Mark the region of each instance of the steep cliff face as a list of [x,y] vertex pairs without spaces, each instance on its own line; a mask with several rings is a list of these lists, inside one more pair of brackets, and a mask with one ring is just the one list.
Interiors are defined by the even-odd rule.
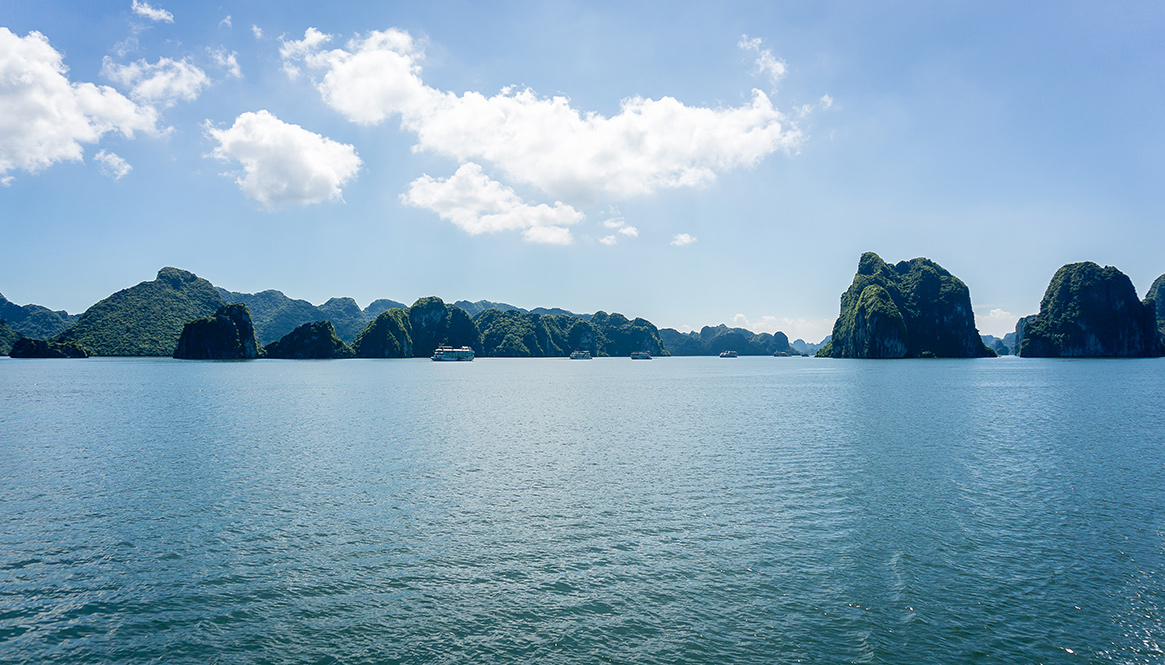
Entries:
[[477,349],[481,345],[478,330],[467,313],[459,308],[446,305],[439,297],[425,297],[417,300],[408,310],[408,314],[414,357],[430,357],[439,344],[446,344],[457,347],[466,346]]
[[[1159,333],[1165,337],[1165,275],[1160,275],[1153,283],[1147,293],[1146,299],[1153,299],[1155,306],[1155,316]],[[1165,343],[1164,338],[1161,343]]]
[[245,305],[238,303],[232,303],[219,308],[212,316],[188,322],[183,328],[173,354],[173,358],[201,360],[231,360],[254,359],[260,356],[249,311]]
[[169,356],[173,353],[185,323],[214,314],[224,303],[214,286],[190,272],[168,267],[159,271],[156,279],[115,293],[92,306],[81,315],[76,324],[59,335],[55,341],[80,343],[98,356]]
[[918,258],[891,266],[874,253],[868,252],[861,257],[853,283],[842,297],[840,314],[835,324],[830,342],[817,355],[844,358],[966,357],[990,357],[996,354],[984,345],[975,327],[968,289],[960,280],[929,259]]
[[333,325],[328,321],[304,323],[279,340],[264,346],[265,356],[269,358],[286,359],[337,359],[354,357],[354,352],[337,335]]
[[357,357],[366,358],[404,358],[413,356],[413,344],[409,330],[410,326],[408,311],[404,309],[388,309],[380,314],[362,331],[358,334],[353,344],[353,349]]
[[1156,305],[1152,298],[1143,302],[1139,300],[1130,279],[1113,266],[1102,267],[1091,262],[1063,265],[1054,276],[1042,300],[1039,314],[1022,319],[1022,328],[1017,328],[1021,357],[1155,357],[1161,355],[1161,344],[1157,328]]

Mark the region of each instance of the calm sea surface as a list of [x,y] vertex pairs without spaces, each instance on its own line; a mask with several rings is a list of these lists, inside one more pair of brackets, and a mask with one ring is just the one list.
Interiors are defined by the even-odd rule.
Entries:
[[1165,663],[1165,360],[1079,360],[860,361],[758,358],[663,358],[650,361],[485,360],[443,364],[423,360],[217,363],[162,360],[0,361],[0,663]]

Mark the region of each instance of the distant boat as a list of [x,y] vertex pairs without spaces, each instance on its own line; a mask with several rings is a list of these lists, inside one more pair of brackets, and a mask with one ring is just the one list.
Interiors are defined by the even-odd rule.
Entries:
[[575,350],[570,354],[569,358],[572,360],[588,360],[592,359],[591,353],[589,351],[581,350]]
[[463,346],[457,349],[447,345],[439,345],[432,356],[432,361],[472,361],[475,355],[474,351],[471,347]]
[[738,358],[738,352],[733,350],[724,350],[719,355],[720,358]]
[[646,351],[636,351],[631,353],[631,360],[651,360],[652,358],[650,353]]

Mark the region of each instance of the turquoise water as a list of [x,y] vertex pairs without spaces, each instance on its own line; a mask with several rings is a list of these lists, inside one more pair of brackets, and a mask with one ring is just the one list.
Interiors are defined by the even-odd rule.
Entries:
[[215,363],[162,360],[0,361],[0,663],[529,663],[1161,663],[1165,655],[1165,360],[1052,360],[878,361],[754,358],[662,358],[649,362],[485,359],[448,365],[424,360]]

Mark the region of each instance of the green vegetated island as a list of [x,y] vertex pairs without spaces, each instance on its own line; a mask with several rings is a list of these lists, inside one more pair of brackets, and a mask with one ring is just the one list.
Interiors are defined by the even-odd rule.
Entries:
[[421,298],[409,306],[393,300],[379,299],[362,309],[352,298],[334,298],[318,306],[271,289],[255,294],[231,292],[189,272],[171,267],[161,269],[155,279],[114,293],[78,315],[34,305],[17,306],[0,296],[0,352],[15,357],[160,356],[215,360],[258,359],[418,358],[431,356],[438,345],[469,346],[481,357],[561,357],[579,349],[597,356],[627,356],[636,350],[658,355],[716,355],[726,350],[746,355],[889,359],[894,358],[971,358],[1013,354],[1028,357],[1158,357],[1165,347],[1165,274],[1155,281],[1142,301],[1128,277],[1115,268],[1087,262],[1065,265],[1053,276],[1037,314],[1020,319],[1015,331],[1001,339],[977,333],[967,285],[936,263],[923,257],[888,265],[875,253],[862,254],[853,282],[841,298],[840,312],[831,335],[818,344],[722,325],[684,333],[614,313],[578,314],[558,308],[527,310],[503,303],[458,301],[449,304],[436,297]]

